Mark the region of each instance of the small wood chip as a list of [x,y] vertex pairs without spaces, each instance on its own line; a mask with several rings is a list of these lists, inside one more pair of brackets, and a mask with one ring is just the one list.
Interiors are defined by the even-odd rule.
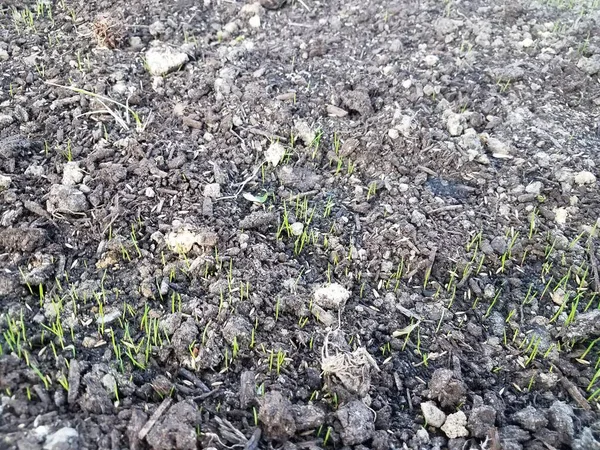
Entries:
[[202,127],[202,122],[198,121],[186,116],[185,115],[182,119],[182,123],[187,126],[191,128],[197,129],[201,129]]
[[172,398],[167,396],[159,406],[151,417],[141,429],[138,434],[138,439],[143,440],[150,431],[155,424],[160,418],[162,415],[168,408],[171,404]]
[[330,117],[345,117],[349,113],[343,109],[333,105],[327,105],[326,110],[327,108],[327,112]]

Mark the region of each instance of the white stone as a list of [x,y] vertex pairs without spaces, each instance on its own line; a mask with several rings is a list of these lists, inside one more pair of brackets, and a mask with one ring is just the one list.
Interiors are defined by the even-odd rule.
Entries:
[[600,54],[595,54],[588,58],[583,57],[577,62],[577,67],[585,72],[589,75],[594,75],[600,72]]
[[304,228],[304,224],[301,222],[294,222],[290,227],[290,228],[292,235],[297,236],[298,236],[302,235]]
[[68,427],[63,427],[54,433],[48,436],[47,437],[43,447],[44,450],[57,450],[72,449],[79,448],[79,435],[76,429]]
[[13,123],[14,119],[11,115],[5,114],[0,114],[0,129],[2,129],[8,126]]
[[457,136],[461,135],[463,131],[462,120],[461,115],[454,113],[449,113],[447,120],[447,128],[451,136]]
[[399,138],[400,134],[398,130],[394,128],[393,128],[388,131],[388,136],[393,140],[395,140]]
[[7,61],[9,59],[9,55],[7,51],[3,49],[0,49],[0,61]]
[[425,420],[427,424],[432,426],[438,428],[442,426],[446,420],[446,414],[438,408],[434,402],[429,401],[421,403],[421,409]]
[[73,186],[79,184],[84,179],[84,174],[83,170],[79,167],[79,163],[71,161],[66,163],[63,167],[62,184],[66,186]]
[[452,439],[460,437],[466,437],[470,434],[466,428],[467,418],[463,411],[458,411],[458,412],[448,415],[444,424],[440,429],[446,434],[448,438]]
[[206,197],[213,198],[217,198],[221,196],[220,185],[217,183],[213,183],[205,185],[203,193],[205,198]]
[[344,306],[351,294],[348,290],[338,283],[333,283],[315,290],[314,297],[315,303],[323,308],[338,309]]
[[596,176],[592,173],[588,171],[584,170],[575,175],[574,180],[575,183],[580,186],[588,184],[594,184],[596,181]]
[[541,181],[535,181],[530,183],[530,184],[526,186],[525,191],[530,194],[539,195],[543,186]]
[[149,25],[148,29],[150,34],[155,37],[165,32],[166,28],[164,24],[160,21],[158,20]]
[[424,59],[425,64],[429,67],[433,67],[434,66],[438,63],[439,59],[437,56],[433,55],[426,55]]
[[497,138],[489,137],[487,139],[487,144],[488,148],[491,152],[493,157],[499,159],[510,159],[514,158],[510,154],[510,146]]
[[563,207],[558,208],[554,209],[556,223],[561,224],[565,224],[567,219],[568,213],[567,209]]
[[306,121],[302,120],[295,121],[295,129],[297,133],[297,137],[303,141],[306,146],[310,146],[314,141],[317,135],[315,130],[310,127]]
[[277,166],[285,154],[285,148],[278,142],[273,142],[265,152],[265,159],[274,166]]
[[178,229],[167,234],[165,238],[165,241],[170,250],[176,253],[189,253],[195,244],[201,247],[214,246],[217,241],[217,237],[215,233],[196,229],[194,227],[186,225]]
[[248,21],[249,25],[253,28],[260,28],[261,24],[260,16],[258,15],[253,15]]
[[12,180],[11,179],[9,176],[1,175],[0,176],[0,191],[2,191],[6,189],[10,186]]
[[411,223],[416,226],[420,227],[425,224],[426,220],[426,216],[418,210],[414,210],[411,215]]
[[188,54],[165,46],[158,47],[151,47],[146,53],[146,65],[151,75],[158,76],[165,75],[177,69],[188,62],[189,58]]
[[145,190],[145,195],[147,198],[151,198],[155,197],[155,193],[152,187],[147,187]]
[[534,42],[531,38],[526,38],[521,42],[521,46],[524,48],[529,48],[533,46]]

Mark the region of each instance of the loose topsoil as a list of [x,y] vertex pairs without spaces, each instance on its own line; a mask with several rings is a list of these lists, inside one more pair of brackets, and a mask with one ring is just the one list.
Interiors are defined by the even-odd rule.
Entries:
[[407,449],[600,449],[600,315],[598,163],[600,159],[600,5],[597,0],[370,0],[262,0],[258,3],[230,0],[2,1],[0,9],[0,446],[7,449]]

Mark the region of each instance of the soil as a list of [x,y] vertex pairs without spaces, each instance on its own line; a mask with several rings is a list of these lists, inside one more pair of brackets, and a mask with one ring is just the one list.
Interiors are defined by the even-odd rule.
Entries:
[[318,449],[600,449],[600,358],[599,197],[600,6],[596,0],[497,1],[289,0],[234,1],[6,1],[0,7],[0,449]]

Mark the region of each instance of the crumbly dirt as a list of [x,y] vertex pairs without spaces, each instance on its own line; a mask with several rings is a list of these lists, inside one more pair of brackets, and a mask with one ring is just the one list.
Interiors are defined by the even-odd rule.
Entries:
[[600,158],[600,4],[595,0],[358,1],[263,0],[259,3],[220,0],[138,1],[7,0],[0,5],[0,448],[19,449],[371,448],[376,449],[599,449],[600,353],[600,267],[598,165]]

